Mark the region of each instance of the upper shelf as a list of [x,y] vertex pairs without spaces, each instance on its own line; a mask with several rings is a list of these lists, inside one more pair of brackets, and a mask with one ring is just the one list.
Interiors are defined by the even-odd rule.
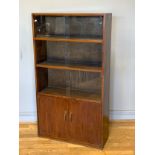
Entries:
[[89,43],[97,43],[102,44],[103,42],[103,40],[102,39],[92,38],[81,38],[67,37],[53,36],[48,37],[46,36],[43,36],[39,37],[35,37],[32,39],[37,40],[51,41],[55,41],[58,42],[56,41],[61,42],[74,42]]

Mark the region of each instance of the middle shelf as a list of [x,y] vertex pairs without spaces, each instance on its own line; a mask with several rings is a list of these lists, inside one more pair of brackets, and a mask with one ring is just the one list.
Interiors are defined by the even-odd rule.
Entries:
[[56,36],[48,36],[48,37],[45,35],[41,35],[43,36],[38,36],[33,38],[33,40],[49,41],[62,42],[70,42],[85,43],[94,43],[103,44],[103,39],[97,38],[86,38],[82,37],[84,38],[80,37],[82,38],[78,37],[70,37]]
[[71,64],[63,65],[63,64],[59,62],[54,62],[44,61],[35,65],[37,66],[35,67],[46,68],[53,69],[57,69],[72,70],[82,71],[95,72],[102,72],[102,67],[87,66],[80,64],[73,65]]

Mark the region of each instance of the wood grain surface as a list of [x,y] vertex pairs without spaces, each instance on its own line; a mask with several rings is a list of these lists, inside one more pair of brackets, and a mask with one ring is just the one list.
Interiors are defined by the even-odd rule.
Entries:
[[89,39],[75,38],[65,38],[51,37],[46,38],[48,37],[36,37],[32,39],[36,40],[40,40],[44,41],[42,40],[47,41],[53,41],[57,42],[55,41],[62,42],[73,42],[88,43],[101,43],[104,41],[101,39]]

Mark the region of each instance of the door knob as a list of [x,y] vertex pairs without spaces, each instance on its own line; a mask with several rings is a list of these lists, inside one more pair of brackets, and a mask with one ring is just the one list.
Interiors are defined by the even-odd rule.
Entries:
[[69,119],[72,123],[72,112],[71,111],[69,115]]

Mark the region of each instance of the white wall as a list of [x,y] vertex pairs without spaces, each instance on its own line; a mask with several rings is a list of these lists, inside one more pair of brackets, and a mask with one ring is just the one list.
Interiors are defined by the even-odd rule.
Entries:
[[113,14],[112,31],[112,37],[111,60],[111,71],[110,110],[110,117],[113,119],[130,119],[134,118],[134,98],[135,100],[134,91],[134,0],[75,0],[77,1],[71,0],[20,0],[20,97],[19,101],[20,105],[20,121],[36,121],[36,109],[35,90],[34,71],[33,48],[32,39],[31,16],[31,12],[104,12],[109,12]]

